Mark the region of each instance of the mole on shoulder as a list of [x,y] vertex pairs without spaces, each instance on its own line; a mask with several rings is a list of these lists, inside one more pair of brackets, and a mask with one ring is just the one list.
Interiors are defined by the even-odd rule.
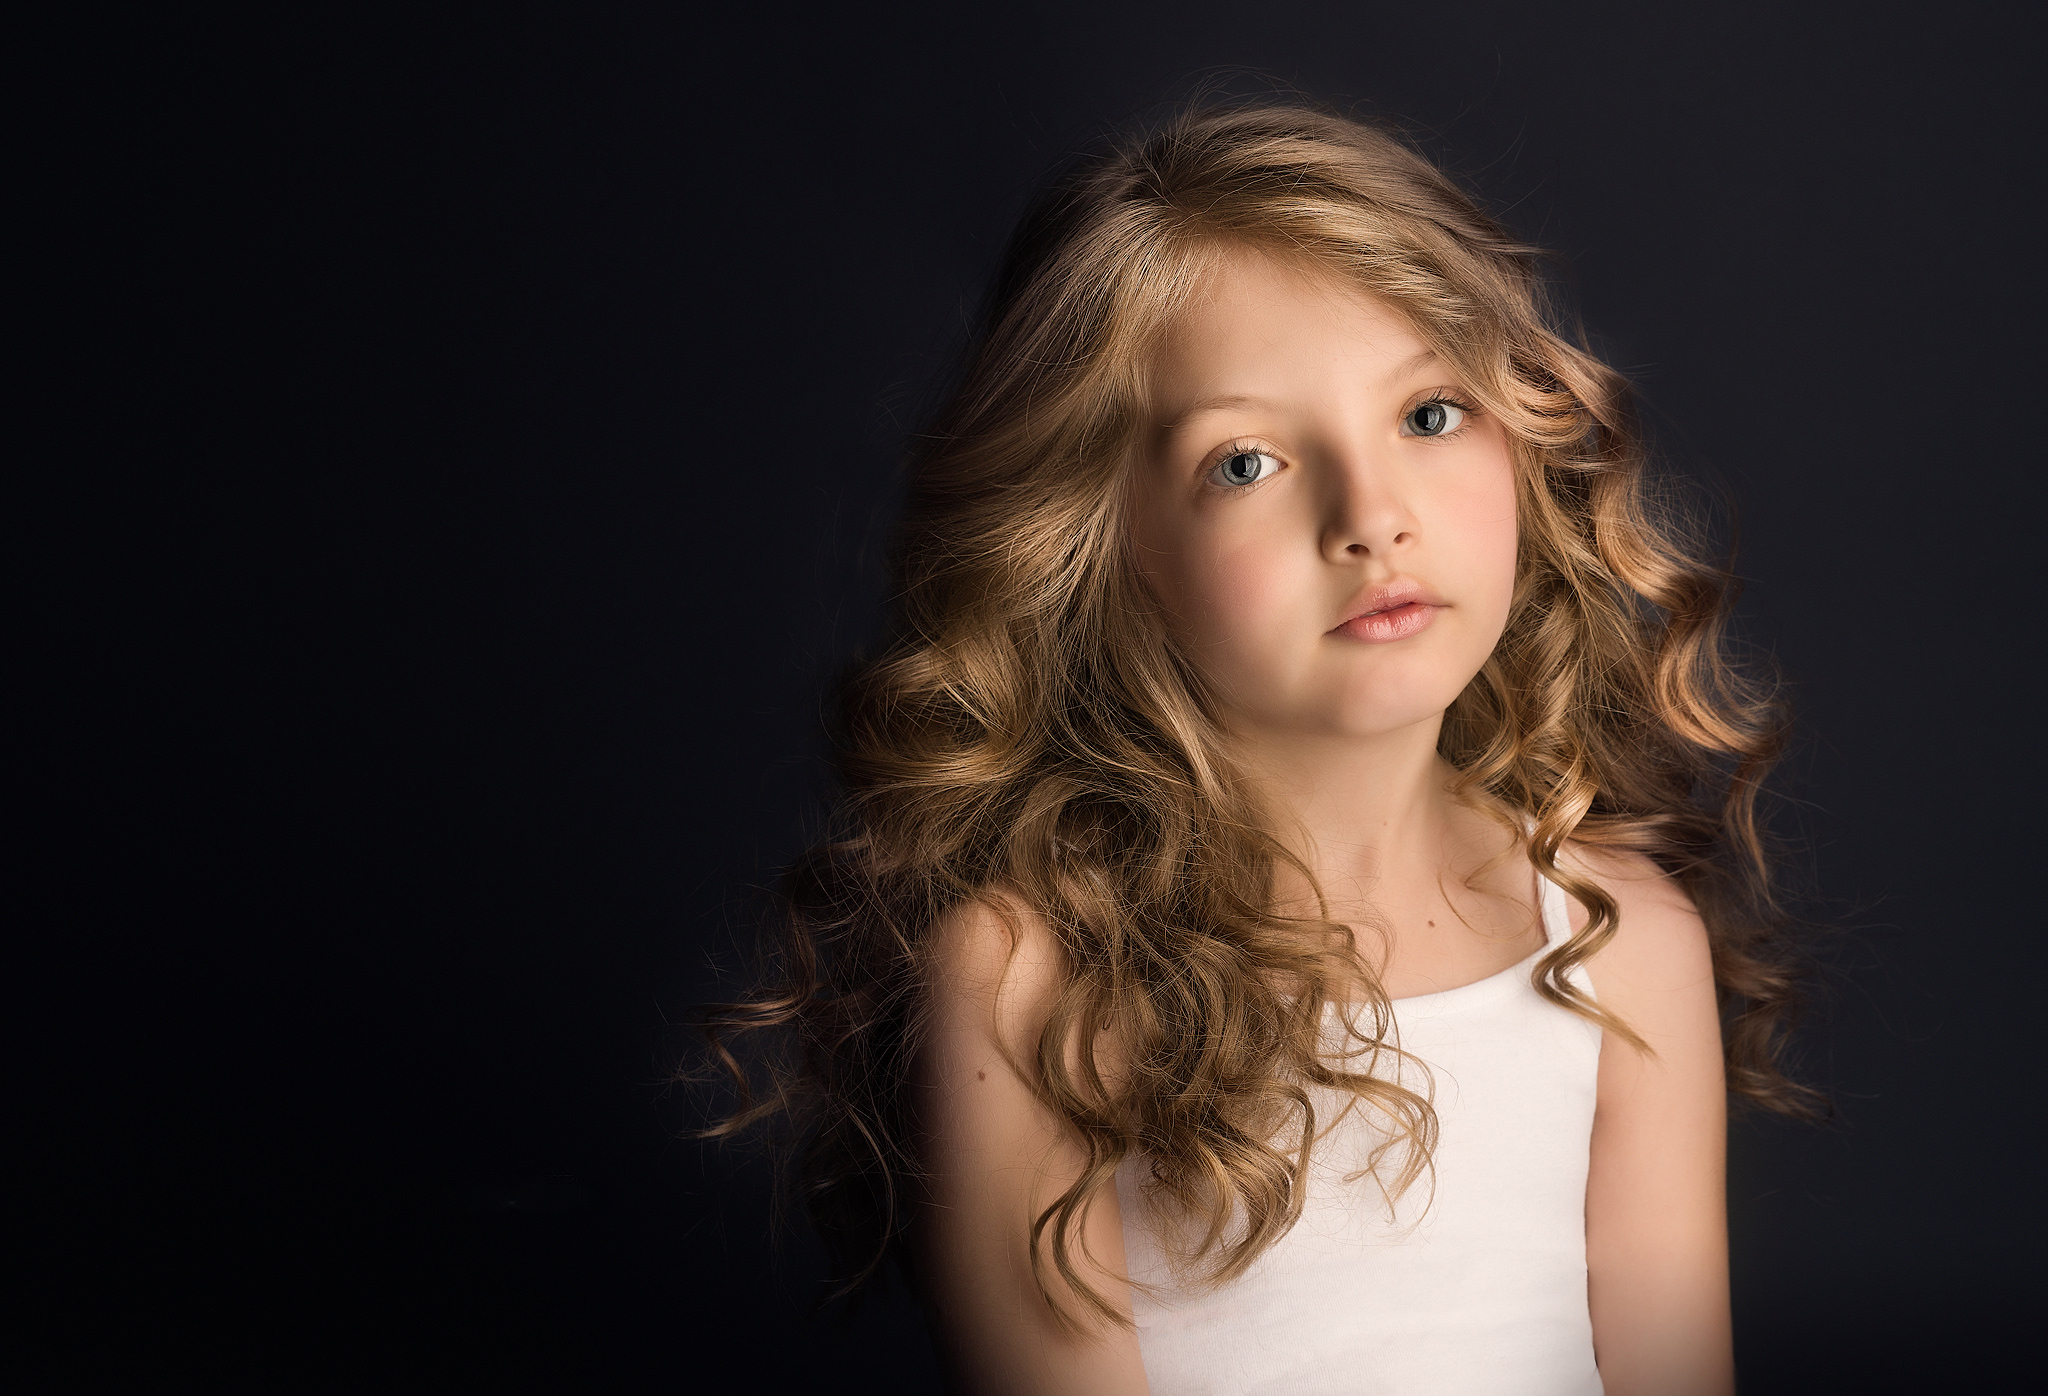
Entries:
[[977,1069],[977,1080],[985,1080],[987,1075],[986,1071],[982,1069]]

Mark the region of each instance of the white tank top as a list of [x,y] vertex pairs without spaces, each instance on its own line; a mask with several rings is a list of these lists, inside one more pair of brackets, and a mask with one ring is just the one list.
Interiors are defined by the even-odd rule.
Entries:
[[[1390,1209],[1371,1176],[1347,1183],[1377,1137],[1362,1111],[1354,1110],[1314,1145],[1304,1211],[1298,1223],[1241,1278],[1208,1292],[1179,1286],[1155,1237],[1171,1224],[1149,1214],[1137,1188],[1144,1161],[1127,1161],[1117,1178],[1131,1278],[1159,1289],[1132,1293],[1143,1361],[1154,1396],[1385,1394],[1389,1396],[1599,1396],[1587,1296],[1584,1208],[1601,1036],[1599,1027],[1540,998],[1530,980],[1539,952],[1513,968],[1467,986],[1392,1002],[1401,1046],[1430,1067],[1440,1128],[1432,1187],[1427,1173]],[[1546,880],[1539,883],[1542,923],[1549,946],[1569,936],[1565,895]],[[1314,1091],[1319,1129],[1341,1102]],[[1424,1089],[1421,1073],[1406,1065],[1405,1083]],[[1571,980],[1590,995],[1582,970]]]

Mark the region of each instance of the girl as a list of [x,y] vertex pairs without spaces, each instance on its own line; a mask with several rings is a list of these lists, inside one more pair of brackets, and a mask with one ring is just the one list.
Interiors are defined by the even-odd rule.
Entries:
[[1526,250],[1436,169],[1387,134],[1303,109],[1202,110],[1077,174],[1027,218],[999,276],[963,380],[919,454],[896,555],[897,631],[886,653],[857,671],[843,701],[844,828],[797,866],[777,986],[713,1014],[713,1036],[782,1026],[801,1044],[757,1102],[739,1061],[719,1046],[744,1095],[722,1134],[779,1112],[798,1123],[811,1213],[863,1281],[894,1256],[922,1290],[959,1383],[972,1392],[1726,1392],[1733,1388],[1722,1177],[1726,1089],[1783,1110],[1804,1100],[1773,1064],[1791,986],[1753,805],[1784,725],[1771,695],[1732,669],[1721,637],[1728,579],[1652,508],[1625,381],[1553,329]]

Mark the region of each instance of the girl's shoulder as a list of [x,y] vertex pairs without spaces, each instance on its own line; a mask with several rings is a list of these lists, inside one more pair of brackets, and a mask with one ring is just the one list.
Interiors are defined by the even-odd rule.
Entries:
[[987,1034],[1013,1052],[1034,1043],[1065,980],[1066,957],[1050,926],[1021,896],[1006,888],[992,888],[956,904],[934,924],[927,951],[924,980],[935,1027]]
[[[1699,911],[1680,885],[1645,855],[1569,842],[1559,855],[1560,868],[1586,878],[1613,900],[1617,914],[1613,934],[1585,963],[1601,1003],[1631,1024],[1641,1016],[1660,1021],[1705,993],[1711,1000],[1715,977],[1708,933]],[[1570,929],[1575,935],[1587,925],[1590,911],[1583,902],[1568,896]]]
[[[931,1056],[976,1060],[981,1070],[994,1059],[1014,1085],[1032,1089],[1039,1078],[1037,1061],[1045,1031],[1070,980],[1071,961],[1051,925],[1016,890],[995,887],[957,904],[934,925],[925,960],[926,1013],[924,1040]],[[1083,1056],[1092,1057],[1091,1072],[1112,1083],[1125,1079],[1127,1050],[1119,1031],[1107,1027],[1090,1034],[1064,1033],[1061,1049],[1070,1070],[1081,1070]]]

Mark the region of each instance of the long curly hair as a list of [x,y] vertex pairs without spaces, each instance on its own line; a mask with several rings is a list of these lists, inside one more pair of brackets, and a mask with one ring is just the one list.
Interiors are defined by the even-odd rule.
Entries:
[[[1533,866],[1588,908],[1585,927],[1539,960],[1534,988],[1552,1002],[1637,1042],[1567,977],[1615,934],[1617,906],[1600,887],[1558,860],[1567,841],[1647,854],[1693,898],[1711,937],[1731,1091],[1772,1110],[1801,1113],[1809,1099],[1776,1065],[1798,984],[1757,808],[1760,782],[1782,747],[1787,718],[1769,683],[1738,668],[1725,634],[1732,578],[1651,487],[1628,382],[1562,331],[1539,278],[1539,261],[1441,171],[1391,134],[1309,108],[1200,108],[1085,165],[1041,200],[1012,240],[957,390],[917,447],[894,554],[894,630],[885,651],[852,671],[839,709],[839,823],[792,868],[763,988],[706,1012],[710,1050],[740,1094],[711,1137],[780,1118],[801,1196],[855,1286],[873,1276],[914,1221],[919,1146],[904,1087],[918,1046],[934,927],[964,901],[1029,908],[1065,949],[1065,979],[1031,1064],[1037,1092],[1086,1146],[1087,1167],[1035,1221],[1031,1256],[1041,1290],[1063,1318],[1062,1291],[1102,1318],[1125,1322],[1074,1266],[1081,1219],[1126,1157],[1146,1155],[1152,1193],[1194,1220],[1190,1271],[1218,1283],[1241,1273],[1298,1218],[1321,1089],[1370,1111],[1397,1150],[1382,1154],[1379,1183],[1396,1193],[1428,1168],[1436,1121],[1426,1096],[1402,1084],[1389,1001],[1343,925],[1275,914],[1276,870],[1295,861],[1227,757],[1215,702],[1151,604],[1127,546],[1124,483],[1140,427],[1147,351],[1221,256],[1251,250],[1329,273],[1398,308],[1507,431],[1518,484],[1520,556],[1511,613],[1495,652],[1446,714],[1440,746],[1468,799],[1500,813]],[[1096,1059],[1098,1032],[1111,1024],[1128,1067],[1112,1074]],[[1336,1002],[1350,1045],[1333,1054],[1324,1024]]]

